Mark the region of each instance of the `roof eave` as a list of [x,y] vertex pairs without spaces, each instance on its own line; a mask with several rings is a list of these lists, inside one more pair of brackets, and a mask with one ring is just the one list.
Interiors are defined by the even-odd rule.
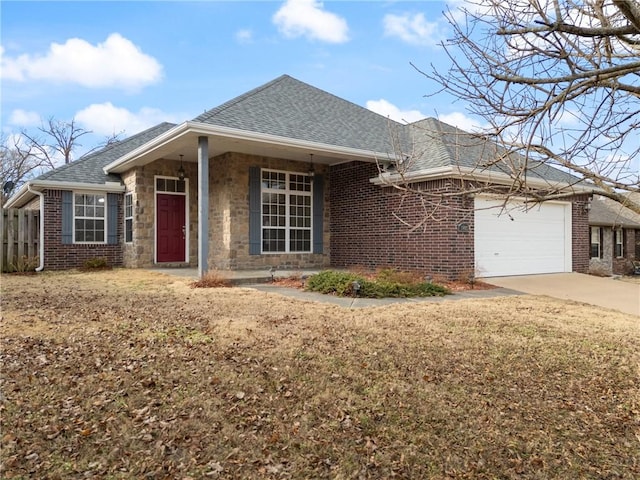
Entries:
[[206,136],[218,136],[236,140],[257,142],[282,147],[320,151],[326,154],[372,162],[377,159],[389,157],[389,153],[333,145],[268,134],[192,121],[187,121],[142,145],[107,165],[103,169],[105,173],[122,173],[134,166],[136,166],[143,155],[147,155],[175,140],[186,135],[191,134]]
[[[504,185],[508,185],[513,183],[513,178],[506,174],[500,172],[482,171],[473,168],[453,166],[447,166],[430,169],[421,170],[402,175],[397,173],[383,173],[377,177],[370,180],[372,184],[381,185],[385,185],[403,183],[414,183],[424,181],[452,178],[490,183]],[[527,178],[527,184],[532,187],[549,189],[549,188],[566,190],[569,189],[575,193],[593,193],[600,190],[594,185],[582,185],[577,183],[573,184],[565,182],[547,180],[535,178]]]
[[5,203],[4,208],[20,208],[36,197],[31,191],[42,191],[48,189],[70,190],[77,191],[91,191],[111,193],[123,193],[126,187],[118,182],[106,182],[102,184],[63,181],[41,180],[36,180],[29,181],[22,185],[18,191]]

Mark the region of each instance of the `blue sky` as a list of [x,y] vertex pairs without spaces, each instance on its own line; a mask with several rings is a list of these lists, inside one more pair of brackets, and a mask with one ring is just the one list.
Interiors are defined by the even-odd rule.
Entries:
[[447,60],[437,44],[450,33],[442,11],[455,7],[461,1],[345,1],[283,0],[275,1],[207,1],[187,2],[149,1],[1,2],[1,114],[3,134],[10,135],[24,128],[33,129],[51,117],[65,121],[75,119],[78,125],[96,134],[82,142],[86,149],[113,133],[123,132],[128,136],[163,121],[180,123],[285,73],[355,103],[398,120],[414,121],[427,116],[435,116],[466,129],[473,123],[464,114],[464,106],[443,95],[425,98],[437,88],[409,64],[428,69],[431,63],[447,69]]

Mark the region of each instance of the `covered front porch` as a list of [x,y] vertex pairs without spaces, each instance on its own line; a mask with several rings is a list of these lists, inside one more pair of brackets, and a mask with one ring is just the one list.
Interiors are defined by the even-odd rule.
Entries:
[[[326,268],[330,265],[330,219],[328,174],[330,165],[355,159],[373,161],[371,152],[338,152],[319,144],[299,141],[294,144],[283,144],[282,138],[256,138],[246,133],[212,132],[212,126],[197,126],[188,122],[167,132],[142,152],[133,152],[106,169],[120,173],[126,186],[125,209],[130,205],[133,235],[130,242],[125,244],[125,266],[135,267],[166,266],[195,267],[199,278],[210,270],[265,272],[272,268],[294,270]],[[171,257],[163,253],[168,241],[178,245],[178,253]],[[173,229],[172,237],[165,239],[163,228]],[[281,239],[276,228],[284,226]],[[172,200],[168,206],[159,202]]]

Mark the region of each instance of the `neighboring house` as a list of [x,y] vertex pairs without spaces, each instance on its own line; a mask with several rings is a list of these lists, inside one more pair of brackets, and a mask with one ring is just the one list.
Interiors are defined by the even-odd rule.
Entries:
[[[468,188],[487,184],[511,185],[510,169],[525,166],[508,161],[495,163],[496,150],[483,140],[431,118],[406,126],[285,75],[179,125],[161,124],[28,182],[9,201],[7,206],[41,208],[44,223],[41,268],[54,269],[77,267],[90,258],[105,257],[110,264],[128,267],[197,266],[201,274],[209,269],[312,268],[360,266],[370,268],[391,266],[447,279],[589,270],[589,230],[587,206],[592,189],[559,170],[528,162],[527,183],[541,188],[563,186],[573,195],[567,199],[538,204],[496,196],[468,194]],[[390,184],[405,179],[425,195],[404,195]],[[439,206],[432,216],[424,214],[434,203]]]
[[640,259],[640,215],[631,210],[620,203],[606,197],[594,195],[589,214],[590,236],[590,272],[603,275],[618,275],[627,274],[633,271],[632,261]]

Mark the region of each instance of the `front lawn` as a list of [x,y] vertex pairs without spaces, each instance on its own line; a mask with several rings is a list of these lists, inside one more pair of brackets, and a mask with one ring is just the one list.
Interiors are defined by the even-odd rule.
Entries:
[[168,277],[156,272],[119,270],[1,277],[0,367],[1,478],[196,479],[368,478],[445,479],[640,479],[640,342],[637,317],[550,298],[522,296],[477,300],[405,303],[350,311],[330,304],[303,301],[247,288],[193,289],[188,279]]

